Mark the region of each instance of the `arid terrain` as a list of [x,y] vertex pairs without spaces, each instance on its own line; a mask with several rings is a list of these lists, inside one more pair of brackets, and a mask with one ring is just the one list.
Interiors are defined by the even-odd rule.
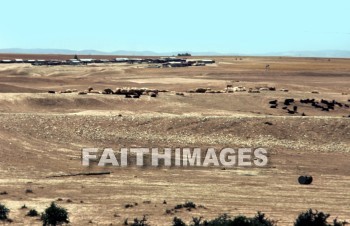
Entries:
[[[53,201],[69,210],[71,225],[122,225],[127,217],[130,223],[136,217],[140,219],[145,215],[151,225],[169,226],[176,215],[188,223],[194,215],[211,219],[223,213],[252,216],[258,211],[266,213],[268,217],[278,221],[278,225],[292,225],[298,214],[310,208],[321,210],[343,220],[350,220],[350,108],[346,107],[350,104],[350,59],[293,58],[277,57],[200,57],[215,59],[215,64],[197,67],[169,68],[148,68],[146,64],[93,64],[82,66],[33,66],[29,64],[0,64],[0,192],[7,192],[0,196],[0,202],[9,208],[12,225],[42,225],[38,218],[25,217],[27,210],[20,209],[24,204],[41,212]],[[207,168],[147,167],[82,167],[81,151],[83,147],[110,148],[117,150],[122,147],[199,147],[204,150],[210,147],[254,148],[263,147],[269,151],[269,163],[267,167],[233,168],[211,167]],[[143,95],[138,98],[126,98],[122,95],[64,93],[67,89],[81,91],[87,90],[90,86],[96,91],[102,91],[107,88],[114,90],[118,87],[131,87],[167,90],[154,97]],[[308,104],[300,103],[300,99],[334,100],[341,104],[327,111]],[[212,90],[225,90],[226,86],[245,87],[247,91],[228,93],[199,93],[187,92],[200,87]],[[206,207],[189,211],[183,210],[167,215],[166,210],[187,201]],[[16,58],[29,59],[69,59],[73,56],[0,55],[0,59]],[[109,171],[110,175],[58,177],[51,176],[75,173]],[[299,185],[298,177],[305,174],[312,175],[315,181],[310,185]],[[296,99],[288,108],[297,107],[297,112],[291,115],[284,108],[284,99]],[[248,92],[249,88],[256,90],[262,87],[275,87],[276,91],[262,90],[258,93]],[[270,108],[269,101],[277,100],[278,108]],[[139,203],[131,208],[125,208],[126,204]],[[54,90],[56,94],[48,94],[48,90]],[[268,63],[271,69],[264,70]],[[113,56],[100,56],[107,59]]]

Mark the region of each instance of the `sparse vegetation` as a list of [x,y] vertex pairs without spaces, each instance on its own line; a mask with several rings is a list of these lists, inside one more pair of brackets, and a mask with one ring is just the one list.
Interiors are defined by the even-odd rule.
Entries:
[[127,204],[123,207],[127,208],[131,208],[135,206],[132,204]]
[[186,225],[180,218],[176,217],[174,217],[173,222],[173,226],[186,226]]
[[135,218],[133,224],[132,222],[131,226],[149,226],[148,222],[147,224],[147,220],[146,216],[143,216],[143,219],[139,220],[138,218]]
[[8,220],[8,215],[10,211],[5,205],[1,204],[0,205],[0,221],[3,221]]
[[172,214],[174,212],[172,211],[174,210],[166,209],[165,213],[168,214]]
[[195,209],[196,208],[196,204],[195,204],[192,202],[187,202],[182,206],[185,208],[190,208],[193,209],[191,208]]
[[190,201],[191,202],[187,202],[183,204],[179,204],[174,207],[174,209],[180,209],[185,208],[190,211],[190,210],[195,209],[196,209],[196,204]]
[[[261,209],[274,218],[293,225],[299,213],[291,210],[289,200],[307,200],[310,206],[329,211],[333,214],[326,220],[329,225],[340,226],[346,212],[346,197],[339,195],[348,193],[347,178],[350,145],[347,139],[350,129],[348,118],[350,66],[350,59],[334,59],[330,65],[321,59],[247,57],[240,62],[231,57],[215,57],[217,64],[198,67],[172,69],[168,68],[157,69],[146,68],[148,64],[130,65],[126,63],[92,64],[87,67],[74,66],[32,67],[28,64],[1,64],[1,91],[0,144],[3,151],[3,185],[0,189],[0,201],[11,210],[8,216],[14,219],[16,225],[38,220],[50,202],[42,205],[42,201],[48,198],[71,211],[69,217],[72,225],[85,225],[91,219],[94,224],[122,224],[126,217],[131,225],[135,217],[142,219],[143,214],[149,214],[148,223],[158,225],[171,225],[174,216],[180,217],[187,225],[208,223],[219,216],[211,214],[228,212],[232,217],[249,207],[248,218],[254,217],[254,210]],[[178,167],[156,170],[152,168],[111,170],[111,176],[83,178],[79,175],[70,175],[81,172],[96,172],[100,167],[82,168],[76,145],[114,146],[119,163],[120,152],[119,147],[131,148],[135,146],[196,147],[267,147],[269,163],[265,168],[237,169],[224,165],[212,170]],[[299,186],[297,176],[314,173],[313,186]],[[132,96],[140,95],[133,88],[144,90],[143,86],[153,88],[147,92],[143,91],[140,99],[124,99],[124,91]],[[32,207],[36,209],[40,216],[35,218],[24,217]],[[101,95],[104,88],[111,88],[115,95]],[[262,89],[260,94],[248,93],[249,88]],[[158,98],[149,98],[154,89],[159,89]],[[270,73],[264,73],[265,64],[271,64]],[[184,204],[186,200],[195,202],[195,208]],[[295,103],[284,104],[285,98],[293,98]],[[329,199],[317,200],[330,194],[339,194]],[[132,154],[127,162],[134,164],[136,156]],[[288,117],[287,109],[294,112],[297,117]],[[270,109],[268,101],[275,101],[275,109]],[[201,93],[187,93],[190,89],[195,91],[198,86]],[[85,88],[88,94],[80,97],[78,91],[85,92]],[[45,162],[32,156],[47,157]],[[333,213],[339,213],[339,220],[334,220]],[[92,197],[97,191],[103,199]],[[80,216],[81,208],[89,214]],[[318,90],[321,94],[311,94],[311,90]],[[226,91],[225,93],[209,94],[214,91]],[[267,188],[261,194],[257,187]],[[134,207],[128,209],[123,207],[128,203]],[[105,207],[106,214],[96,210]],[[53,90],[55,94],[46,94],[46,90]],[[253,196],[255,203],[249,198],[236,198]],[[55,59],[56,55],[42,56]],[[58,56],[61,61],[69,56]],[[333,99],[344,106],[333,104]],[[202,209],[200,204],[204,204],[209,209]],[[27,55],[26,59],[40,57]],[[43,142],[46,150],[53,150],[43,153]],[[150,163],[148,154],[144,163]],[[288,93],[278,92],[283,88]],[[94,166],[99,161],[91,160]],[[35,193],[31,194],[26,189],[31,189]],[[52,175],[63,176],[52,179]],[[302,212],[308,209],[296,209]],[[197,223],[202,214],[203,219]],[[277,203],[276,194],[280,198]],[[136,207],[134,201],[140,203]]]
[[69,219],[67,210],[63,208],[58,206],[53,202],[52,202],[50,206],[51,207],[48,207],[42,215],[41,218],[42,221],[44,226],[54,226],[59,225],[65,223],[69,223]]
[[39,215],[39,213],[34,209],[30,209],[28,213],[27,212],[27,216],[32,217],[40,216]]
[[[202,217],[199,218],[195,217],[191,218],[193,223],[189,225],[192,226],[276,226],[276,222],[266,218],[264,213],[258,212],[255,216],[251,218],[241,215],[234,217],[230,217],[229,215],[225,214],[222,215],[212,220],[206,221],[202,221]],[[175,217],[173,220],[173,226],[186,226],[186,224],[179,218]]]
[[294,226],[343,226],[348,223],[344,222],[338,222],[337,218],[333,220],[333,224],[329,224],[327,221],[327,220],[330,216],[331,215],[315,210],[310,209],[305,212],[301,213],[297,218],[294,224]]
[[198,217],[192,217],[193,225],[194,226],[200,226],[201,225],[202,217],[196,218]]
[[32,189],[26,189],[25,193],[28,194],[29,193],[33,193]]

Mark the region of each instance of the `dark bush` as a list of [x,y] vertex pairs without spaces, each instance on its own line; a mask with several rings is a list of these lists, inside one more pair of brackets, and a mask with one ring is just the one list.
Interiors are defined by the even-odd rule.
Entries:
[[259,226],[254,224],[253,224],[250,219],[244,216],[238,216],[234,218],[231,217],[226,214],[225,214],[208,222],[209,221],[204,222],[204,225],[209,226]]
[[42,221],[44,226],[50,226],[50,225],[54,226],[65,223],[69,223],[68,214],[67,210],[63,208],[58,206],[53,202],[52,202],[50,206],[51,207],[48,207],[42,215],[41,218]]
[[192,217],[193,224],[190,226],[201,226],[202,224],[201,225],[202,217],[196,218],[198,217]]
[[187,202],[182,206],[185,208],[191,208],[195,209],[196,208],[196,204],[195,204],[192,202]]
[[208,221],[205,222],[205,225],[210,226],[227,226],[225,225],[229,226],[232,221],[231,217],[230,217],[226,214],[224,214],[212,220]]
[[259,211],[258,212],[252,220],[252,223],[253,221],[254,225],[265,226],[275,226],[276,224],[276,222],[266,218],[264,213],[263,213]]
[[294,226],[343,226],[347,224],[347,222],[340,222],[336,219],[333,220],[333,224],[329,224],[327,221],[330,215],[322,212],[318,212],[317,210],[313,211],[314,210],[310,209],[309,210],[300,214],[296,220],[294,224]]
[[168,209],[166,209],[165,213],[168,214],[172,214],[173,213],[172,210]]
[[131,208],[135,206],[131,204],[127,204],[123,207],[127,208]]
[[[239,216],[235,217],[229,225],[236,226],[255,226],[255,224],[253,224],[251,220],[245,216],[241,215],[243,216]],[[225,223],[224,225],[226,225]]]
[[183,208],[183,204],[179,204],[175,206],[174,209],[179,209]]
[[138,220],[138,218],[135,218],[133,224],[132,222],[131,226],[149,226],[148,222],[147,224],[147,219],[145,215],[142,220]]
[[327,219],[328,219],[330,215],[322,212],[314,211],[311,209],[309,209],[309,210],[300,214],[296,220],[294,224],[294,226],[329,226],[331,225],[327,223]]
[[173,222],[173,224],[171,225],[176,226],[186,226],[186,224],[179,218],[178,217],[174,217]]
[[0,221],[8,220],[8,215],[10,211],[5,205],[0,204]]
[[265,214],[258,212],[253,218],[249,218],[245,216],[242,215],[234,217],[230,217],[229,215],[225,214],[222,215],[214,219],[209,221],[205,221],[202,223],[200,223],[200,219],[196,221],[194,220],[197,218],[193,218],[193,222],[194,222],[193,226],[276,226],[275,222],[265,218]]
[[31,217],[35,217],[39,215],[39,213],[34,209],[30,209],[28,213],[27,212],[27,216]]
[[196,204],[195,204],[192,202],[187,202],[183,204],[179,204],[174,207],[175,210],[178,209],[186,208],[188,210],[194,209],[196,208]]
[[26,189],[25,192],[25,193],[29,194],[27,193],[33,193],[33,190],[31,189]]
[[[255,216],[251,218],[241,215],[234,217],[232,217],[226,214],[221,215],[215,219],[202,221],[202,217],[198,218],[194,217],[192,218],[193,223],[189,226],[277,226],[276,222],[265,217],[265,213],[258,212]],[[345,222],[346,221],[341,222],[336,219],[333,220],[333,223],[329,224],[327,221],[330,215],[322,212],[314,211],[310,209],[310,210],[300,214],[296,220],[293,226],[344,226],[349,223]],[[179,217],[174,217],[172,226],[187,226]]]
[[333,221],[333,226],[345,226],[345,225],[349,223],[345,221],[342,222],[338,222],[337,218],[336,220],[335,218]]

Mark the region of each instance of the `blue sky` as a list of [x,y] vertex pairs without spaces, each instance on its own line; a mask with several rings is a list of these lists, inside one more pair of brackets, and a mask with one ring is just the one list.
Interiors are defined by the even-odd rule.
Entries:
[[350,1],[346,0],[248,0],[218,0],[214,1],[180,0],[175,1],[155,0],[135,0],[131,1],[103,0],[96,1],[70,0],[51,1],[45,0],[17,1],[2,1],[0,7],[0,18],[1,22],[0,37],[0,48],[50,48],[79,50],[92,49],[104,51],[125,50],[139,51],[146,50],[159,52],[180,51],[234,53],[251,54],[256,54],[272,52],[318,50],[350,50]]

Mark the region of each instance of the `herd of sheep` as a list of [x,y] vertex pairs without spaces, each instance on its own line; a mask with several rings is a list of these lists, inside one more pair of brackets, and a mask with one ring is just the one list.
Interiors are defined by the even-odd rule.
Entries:
[[[130,98],[131,96],[137,98],[142,95],[149,95],[152,97],[157,96],[159,92],[171,92],[168,90],[163,90],[144,88],[129,87],[117,88],[114,90],[107,88],[103,90],[95,90],[91,87],[87,88],[89,89],[83,91],[79,91],[76,89],[69,89],[61,91],[55,91],[51,90],[47,92],[52,94],[59,93],[78,93],[79,95],[92,94],[106,94],[125,95],[125,97]],[[247,88],[242,86],[233,87],[228,85],[225,89],[221,90],[214,90],[210,88],[204,88],[200,87],[186,91],[189,93],[226,93],[243,92],[248,91],[248,93],[260,93],[260,91],[276,91],[276,87],[263,87],[249,88],[247,91]],[[185,95],[182,93],[175,93],[178,95]],[[284,88],[282,91],[287,92]]]
[[127,98],[138,98],[142,95],[148,95],[152,97],[157,97],[159,92],[170,92],[167,90],[163,90],[144,88],[137,88],[129,87],[117,88],[114,90],[107,88],[101,91],[99,90],[95,90],[91,87],[90,86],[87,90],[83,91],[79,91],[76,89],[69,89],[62,91],[57,91],[59,92],[53,91],[49,91],[47,92],[52,94],[59,93],[77,93],[80,95],[85,95],[90,93],[92,94],[96,94],[117,95],[124,95],[126,99]]
[[[243,92],[247,91],[247,88],[243,86],[240,86],[234,87],[231,85],[227,85],[227,87],[223,90],[213,90],[210,88],[198,88],[187,91],[190,93],[230,93],[239,92]],[[254,88],[250,88],[248,89],[248,93],[260,93],[260,91],[276,91],[276,88],[274,87],[256,87]],[[280,90],[283,91],[285,90]]]
[[[79,91],[76,89],[69,89],[62,91],[57,92],[55,91],[48,91],[48,93],[78,93],[79,95],[94,94],[117,95],[122,95],[126,98],[140,98],[141,95],[147,95],[151,97],[157,97],[160,92],[171,92],[168,90],[163,90],[144,88],[129,87],[117,88],[113,90],[109,88],[102,90],[94,90],[91,86],[87,90],[83,91]],[[189,93],[231,93],[238,92],[259,93],[262,91],[276,91],[276,87],[261,87],[249,88],[247,91],[246,87],[240,86],[234,87],[231,85],[227,85],[226,89],[220,90],[214,90],[210,88],[198,88],[186,91]],[[310,105],[315,108],[324,111],[328,112],[331,110],[335,110],[335,108],[350,108],[349,104],[344,104],[339,102],[335,100],[328,100],[322,99],[318,101],[314,99],[300,99],[300,104],[305,105]],[[282,109],[285,110],[289,114],[298,114],[298,107],[296,104],[297,101],[292,98],[288,98],[283,100],[281,104],[283,104]],[[278,100],[269,100],[270,108],[278,108],[279,104]],[[175,95],[185,96],[184,92],[176,92]],[[283,92],[288,92],[288,89],[279,89]],[[305,112],[300,115],[305,117]],[[350,102],[350,99],[347,101]]]
[[[339,102],[335,100],[327,101],[329,100],[322,99],[319,101],[312,99],[306,98],[308,99],[300,99],[300,104],[305,105],[310,105],[315,108],[320,110],[329,112],[331,110],[335,110],[335,107],[342,108],[350,108],[349,104],[344,104]],[[288,114],[294,114],[298,113],[298,106],[296,106],[296,101],[292,98],[288,98],[283,101],[283,105],[282,109],[287,111]],[[271,100],[270,102],[269,100],[270,107],[275,109],[278,108],[279,102],[278,104],[278,100]],[[292,109],[289,108],[290,105],[293,105]],[[302,113],[302,116],[305,116],[305,113]],[[350,102],[350,99],[347,101]]]

